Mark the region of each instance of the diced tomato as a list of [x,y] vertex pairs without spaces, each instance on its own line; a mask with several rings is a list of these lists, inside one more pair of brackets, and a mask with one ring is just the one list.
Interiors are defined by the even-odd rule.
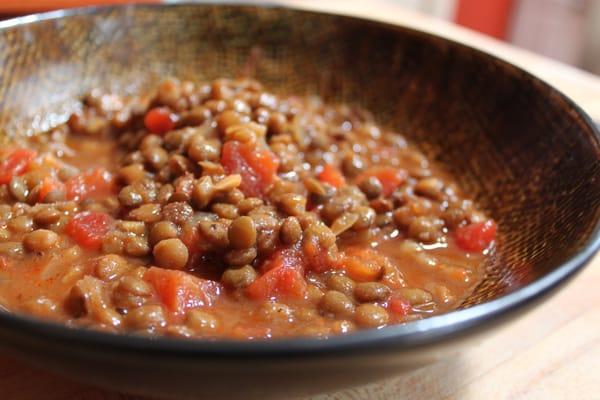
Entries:
[[399,316],[405,316],[409,314],[411,307],[410,303],[405,299],[399,296],[394,296],[394,295],[389,298],[387,309],[391,312]]
[[279,160],[273,152],[267,149],[252,149],[246,145],[242,153],[245,158],[252,169],[257,173],[261,180],[267,184],[271,183],[275,178],[279,165]]
[[303,273],[305,267],[301,251],[296,247],[291,247],[287,248],[283,248],[275,251],[262,263],[259,269],[263,274],[271,270],[280,268],[289,267],[294,268]]
[[19,176],[26,172],[27,169],[32,160],[37,156],[37,152],[27,149],[16,149],[9,154],[0,164],[0,184],[8,184],[14,176]]
[[343,175],[339,169],[335,166],[331,164],[326,164],[323,169],[318,175],[318,179],[322,182],[330,184],[336,188],[340,188],[346,184],[345,179]]
[[202,279],[183,271],[171,270],[156,267],[152,267],[147,270],[143,278],[154,287],[162,303],[172,312],[176,314],[184,314],[186,310],[201,307],[212,306],[222,291],[222,287],[218,282]]
[[263,262],[259,268],[262,275],[246,288],[247,295],[251,298],[259,300],[265,300],[271,298],[304,298],[306,291],[306,282],[304,278],[305,261],[299,248],[295,246],[278,249],[274,252]]
[[251,298],[257,300],[265,300],[273,298],[304,298],[306,293],[306,282],[301,272],[297,269],[291,266],[284,266],[271,269],[254,281],[251,285],[246,288],[246,294]]
[[144,124],[147,129],[151,132],[157,134],[163,134],[174,129],[176,120],[176,116],[166,107],[159,107],[151,109],[147,112],[144,118]]
[[335,269],[339,267],[337,256],[337,252],[332,254],[319,243],[317,238],[313,238],[308,240],[304,240],[302,244],[303,255],[303,259],[307,269],[316,273],[323,273]]
[[76,214],[66,226],[66,231],[69,236],[82,247],[95,250],[99,249],[101,247],[103,238],[112,228],[113,220],[109,215],[101,212],[87,211]]
[[48,194],[55,191],[64,193],[66,191],[66,187],[64,183],[56,179],[49,177],[45,177],[42,181],[40,185],[40,189],[38,197],[39,202],[44,202]]
[[465,251],[477,252],[485,250],[495,238],[497,227],[496,222],[490,219],[484,222],[474,223],[457,228],[454,233],[454,237],[458,246]]
[[407,172],[402,169],[391,167],[380,166],[371,168],[363,173],[357,178],[357,182],[360,182],[370,177],[376,177],[382,185],[383,189],[382,193],[386,197],[390,196],[407,178]]
[[269,149],[259,149],[252,146],[235,141],[229,141],[224,144],[222,151],[221,162],[225,170],[229,174],[240,174],[242,177],[242,183],[240,188],[246,196],[258,197],[264,194],[268,186],[275,180],[279,162],[278,158]]
[[342,260],[340,261],[341,267],[349,277],[358,282],[366,282],[378,280],[383,275],[385,263],[389,262],[387,258],[376,251],[376,250],[368,248],[351,247],[344,250]]
[[99,168],[77,175],[66,182],[66,195],[69,200],[73,200],[80,201],[90,197],[107,195],[115,191],[115,186],[113,177],[109,172],[102,168]]

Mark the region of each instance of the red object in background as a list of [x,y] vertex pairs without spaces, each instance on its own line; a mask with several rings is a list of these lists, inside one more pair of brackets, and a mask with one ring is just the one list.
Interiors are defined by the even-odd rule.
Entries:
[[0,14],[4,14],[8,17],[11,14],[18,15],[59,9],[98,5],[122,4],[129,3],[154,3],[160,0],[0,0]]
[[455,22],[458,24],[494,37],[501,39],[505,38],[508,25],[513,7],[514,0],[459,0],[456,9]]

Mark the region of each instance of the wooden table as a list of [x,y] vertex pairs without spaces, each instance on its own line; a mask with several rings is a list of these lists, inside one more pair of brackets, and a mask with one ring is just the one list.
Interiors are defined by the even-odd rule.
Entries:
[[[496,332],[480,343],[456,357],[367,387],[317,396],[312,400],[387,399],[580,399],[599,400],[600,393],[600,255],[563,290],[528,315]],[[521,66],[557,87],[577,102],[596,120],[600,120],[600,79],[593,75],[510,46],[459,27],[402,9],[389,0],[361,1],[333,1],[326,5],[315,1],[290,0],[285,2],[299,7],[344,13],[408,25],[478,47]],[[33,369],[13,360],[0,357],[0,399],[80,399],[93,400],[140,399],[135,397],[109,392]]]

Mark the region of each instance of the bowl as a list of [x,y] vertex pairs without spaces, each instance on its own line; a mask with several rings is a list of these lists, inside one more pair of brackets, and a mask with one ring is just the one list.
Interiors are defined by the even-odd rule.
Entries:
[[0,125],[5,135],[38,133],[65,120],[80,94],[96,86],[123,93],[135,92],[154,85],[159,76],[171,75],[198,80],[241,75],[254,76],[281,94],[319,94],[329,101],[354,103],[372,110],[380,123],[404,134],[457,179],[465,191],[475,196],[479,203],[500,225],[498,252],[487,261],[485,279],[457,311],[423,320],[321,340],[302,338],[266,341],[198,341],[118,335],[72,328],[0,311],[0,345],[5,352],[51,371],[117,390],[160,397],[219,398],[277,398],[311,394],[370,382],[453,355],[479,338],[534,307],[582,268],[600,245],[600,144],[597,131],[581,109],[552,87],[518,68],[472,48],[411,29],[354,18],[275,7],[177,4],[78,9],[29,16],[0,22]]

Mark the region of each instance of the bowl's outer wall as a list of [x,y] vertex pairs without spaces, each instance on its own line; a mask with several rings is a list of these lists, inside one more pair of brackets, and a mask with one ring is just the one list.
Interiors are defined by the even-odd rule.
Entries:
[[[487,267],[487,277],[464,306],[482,303],[548,274],[582,248],[595,230],[600,213],[600,144],[584,115],[559,93],[520,70],[474,50],[418,32],[350,18],[274,8],[180,5],[167,7],[134,7],[110,8],[0,29],[0,128],[6,136],[44,130],[65,120],[83,93],[95,87],[125,93],[151,89],[161,77],[170,75],[197,80],[243,76],[254,76],[278,94],[319,94],[328,100],[360,105],[372,111],[382,124],[405,135],[454,175],[465,192],[476,197],[480,205],[498,221],[500,228],[499,250]],[[86,356],[79,352],[64,355],[74,365]],[[15,352],[27,348],[26,338],[21,338]],[[103,368],[110,369],[112,355],[108,352]],[[161,386],[156,379],[138,385]],[[431,352],[422,352],[422,357],[429,357]],[[88,371],[80,366],[82,376]]]

